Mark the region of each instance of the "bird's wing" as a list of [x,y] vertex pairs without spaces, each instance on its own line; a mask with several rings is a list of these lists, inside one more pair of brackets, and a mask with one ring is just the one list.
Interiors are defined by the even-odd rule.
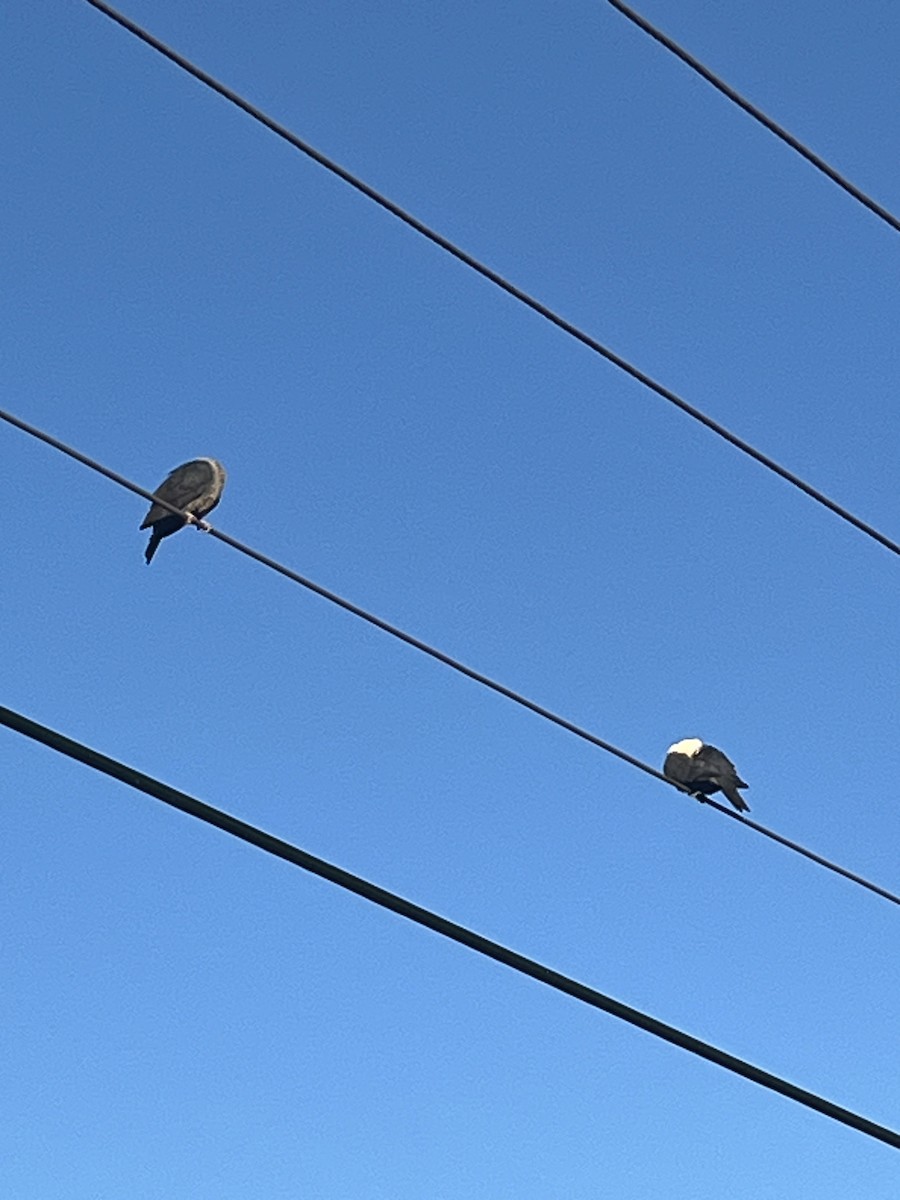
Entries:
[[675,782],[689,786],[708,775],[706,768],[697,764],[696,759],[679,753],[667,754],[663,767],[664,775]]
[[156,494],[183,509],[187,509],[191,503],[201,497],[207,492],[214,481],[214,470],[209,462],[202,460],[197,460],[186,463],[172,471],[158,490]]
[[746,787],[749,786],[741,780],[734,765],[723,752],[712,746],[704,745],[697,757],[705,762],[705,768],[710,775],[727,782],[732,785]]
[[[214,499],[209,494],[215,487],[217,481],[216,472],[211,464],[204,460],[193,460],[174,469],[156,490],[155,494],[180,509],[193,511],[205,500],[212,499],[212,503],[203,510],[207,512],[217,503],[221,490],[220,485]],[[146,528],[169,514],[169,510],[153,503],[140,528]]]

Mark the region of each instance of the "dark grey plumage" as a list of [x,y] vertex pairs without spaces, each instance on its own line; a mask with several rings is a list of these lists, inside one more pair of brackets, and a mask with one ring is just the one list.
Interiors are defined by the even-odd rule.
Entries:
[[695,738],[688,738],[669,746],[662,772],[670,779],[704,795],[712,795],[720,790],[739,812],[749,811],[749,807],[738,789],[750,786],[739,777],[733,764],[722,751]]
[[[153,494],[200,519],[212,511],[219,502],[226,479],[225,469],[217,460],[210,458],[198,458],[183,464],[172,470]],[[145,553],[146,563],[150,563],[162,538],[169,536],[180,529],[188,522],[155,502],[141,524],[140,529],[152,528],[151,538]]]

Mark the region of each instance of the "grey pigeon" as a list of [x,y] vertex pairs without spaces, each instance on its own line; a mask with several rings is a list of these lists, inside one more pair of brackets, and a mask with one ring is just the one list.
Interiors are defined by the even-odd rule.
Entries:
[[662,771],[666,777],[704,795],[711,795],[720,790],[739,812],[749,811],[749,807],[738,789],[749,787],[739,776],[733,764],[722,751],[695,738],[689,738],[678,742],[669,747]]
[[[217,460],[210,458],[198,458],[183,464],[172,470],[154,494],[160,498],[198,518],[202,518],[214,509],[220,499],[226,479],[225,469]],[[140,529],[152,528],[151,537],[145,553],[146,563],[150,563],[162,539],[178,531],[188,522],[155,502],[141,524]]]

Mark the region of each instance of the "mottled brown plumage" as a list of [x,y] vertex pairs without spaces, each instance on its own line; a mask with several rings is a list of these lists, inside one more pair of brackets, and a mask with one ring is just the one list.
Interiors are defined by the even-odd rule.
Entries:
[[[220,499],[226,479],[225,469],[217,460],[210,458],[198,458],[173,469],[153,494],[198,518],[202,518],[214,509]],[[187,523],[185,519],[154,502],[141,525],[141,529],[152,528],[151,538],[145,553],[146,563],[150,563],[162,538],[169,536],[179,530]]]

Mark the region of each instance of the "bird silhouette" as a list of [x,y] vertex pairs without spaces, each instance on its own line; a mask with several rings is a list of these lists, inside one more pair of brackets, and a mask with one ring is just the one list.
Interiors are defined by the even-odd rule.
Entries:
[[739,812],[749,811],[749,807],[738,789],[750,786],[740,778],[733,764],[722,751],[695,738],[688,738],[669,746],[662,771],[666,777],[704,795],[712,795],[720,790]]
[[[220,500],[226,478],[226,472],[221,463],[211,458],[197,458],[181,465],[172,470],[161,485],[156,489],[154,495],[200,519],[213,510]],[[159,504],[153,503],[139,528],[152,528],[150,540],[145,552],[146,564],[150,563],[162,539],[180,530],[187,522],[185,518],[170,512]]]

